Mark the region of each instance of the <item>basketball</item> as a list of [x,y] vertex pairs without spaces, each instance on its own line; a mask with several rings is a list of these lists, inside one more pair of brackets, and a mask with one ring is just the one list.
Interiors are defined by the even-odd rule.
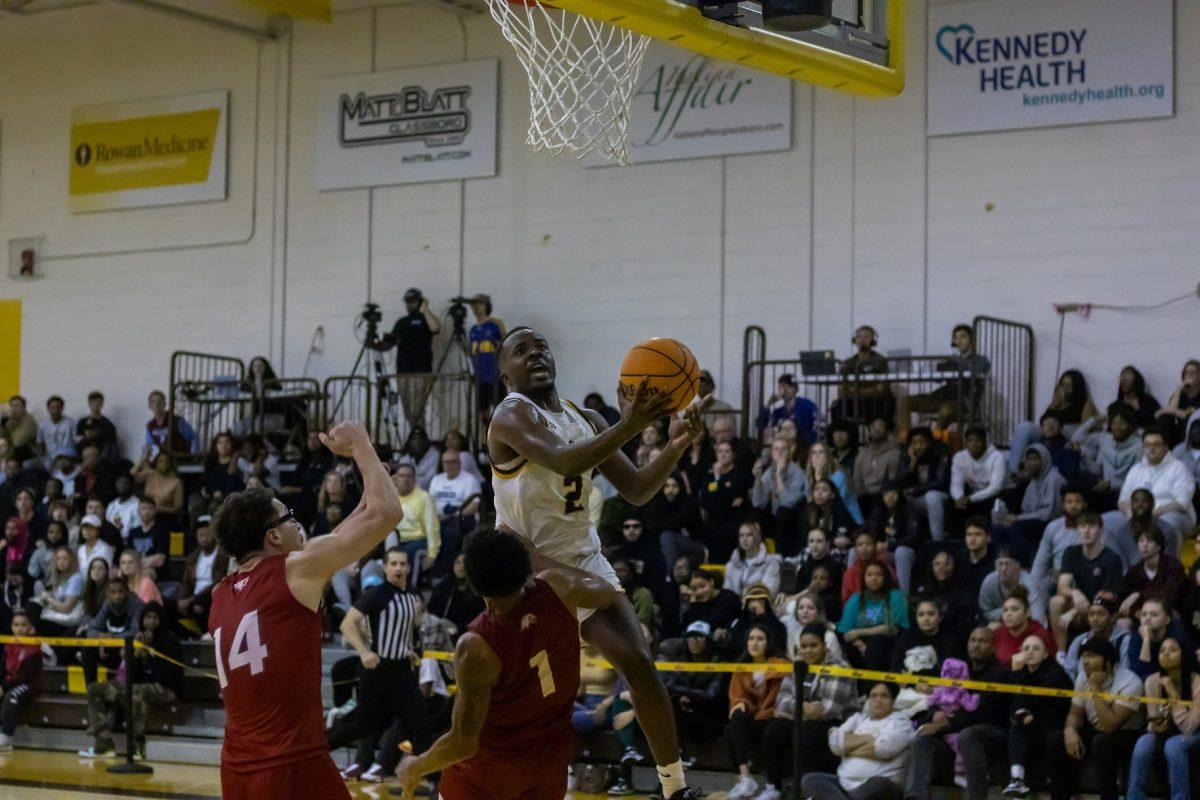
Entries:
[[698,392],[699,367],[695,356],[687,346],[672,338],[654,338],[641,342],[632,347],[621,364],[620,382],[622,395],[631,401],[643,379],[648,379],[649,388],[655,393],[669,394],[673,400],[671,411],[675,413],[685,408],[694,398]]

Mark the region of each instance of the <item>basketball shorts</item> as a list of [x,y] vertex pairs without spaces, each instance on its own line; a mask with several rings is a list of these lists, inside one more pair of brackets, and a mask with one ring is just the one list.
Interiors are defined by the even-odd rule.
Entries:
[[[620,583],[612,566],[605,556],[600,551],[575,558],[568,562],[570,566],[586,571],[604,580],[616,589],[621,590]],[[577,619],[581,624],[593,614],[595,609],[577,608]]]
[[221,765],[222,800],[267,800],[276,798],[294,800],[350,800],[350,795],[338,770],[328,754],[319,754],[300,761],[250,772],[238,772]]
[[440,800],[563,800],[567,791],[568,769],[574,755],[574,737],[569,731],[566,735],[552,737],[541,750],[534,748],[520,755],[494,753],[483,748],[472,758],[454,765],[443,772],[439,786]]

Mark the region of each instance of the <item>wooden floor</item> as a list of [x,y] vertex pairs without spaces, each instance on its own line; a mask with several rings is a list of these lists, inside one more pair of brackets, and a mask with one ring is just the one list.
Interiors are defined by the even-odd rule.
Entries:
[[[128,776],[109,774],[105,768],[109,762],[93,762],[67,753],[18,749],[10,754],[0,754],[0,800],[95,800],[99,798],[129,798],[133,800],[172,798],[179,800],[220,800],[219,772],[217,768],[155,762],[153,775]],[[353,798],[381,800],[392,797],[385,786],[355,782],[348,785]],[[577,795],[568,795],[567,800],[608,800],[604,795]]]

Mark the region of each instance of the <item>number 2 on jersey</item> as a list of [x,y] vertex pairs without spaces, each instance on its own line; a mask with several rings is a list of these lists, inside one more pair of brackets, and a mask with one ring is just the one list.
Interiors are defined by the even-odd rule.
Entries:
[[550,665],[547,651],[544,649],[534,655],[530,660],[530,667],[537,670],[543,697],[549,697],[555,693],[555,684]]
[[564,487],[569,487],[570,491],[565,496],[565,504],[564,513],[569,514],[584,510],[585,506],[579,503],[582,497],[582,485],[583,483],[581,475],[577,475],[564,478],[563,483]]
[[[260,674],[264,668],[264,662],[268,654],[267,647],[261,643],[257,610],[244,614],[238,625],[229,653],[228,666],[230,671],[249,665],[251,675]],[[223,664],[221,646],[222,628],[217,628],[214,633],[215,657],[220,686],[223,690],[228,684],[225,668]]]

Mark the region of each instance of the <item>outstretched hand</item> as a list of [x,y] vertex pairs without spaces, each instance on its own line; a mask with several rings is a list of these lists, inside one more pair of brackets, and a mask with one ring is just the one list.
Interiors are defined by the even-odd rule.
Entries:
[[412,768],[416,762],[416,757],[406,755],[396,769],[396,775],[398,779],[400,791],[400,796],[406,800],[413,800],[416,787],[420,784],[421,776]]
[[370,445],[370,439],[364,426],[359,421],[344,421],[331,428],[328,433],[322,432],[318,434],[320,440],[329,450],[337,455],[345,457],[352,456],[355,446],[365,443]]
[[672,417],[669,429],[669,437],[672,445],[682,450],[686,450],[705,430],[703,414],[714,402],[713,396],[709,394],[687,407],[683,412],[682,417]]
[[623,420],[627,420],[634,430],[639,432],[650,425],[670,414],[672,402],[670,394],[664,394],[650,387],[648,377],[644,377],[638,386],[632,400],[626,397],[627,388],[621,383],[618,387],[618,400]]

